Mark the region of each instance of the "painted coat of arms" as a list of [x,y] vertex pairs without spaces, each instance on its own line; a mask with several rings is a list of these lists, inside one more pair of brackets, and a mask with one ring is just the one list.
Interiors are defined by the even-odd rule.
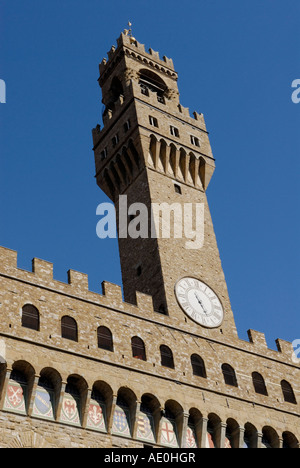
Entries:
[[199,447],[197,446],[197,442],[196,433],[194,427],[190,426],[189,425],[187,429],[186,440],[186,448],[193,449]]
[[88,428],[102,432],[106,432],[106,421],[105,423],[106,415],[106,408],[104,404],[100,404],[97,400],[91,399],[91,401],[89,407],[87,423]]
[[25,402],[26,388],[16,381],[10,379],[7,389],[4,406],[5,410],[13,411],[22,414],[26,414],[26,406]]
[[175,422],[169,419],[165,418],[164,418],[162,422],[161,440],[161,444],[170,447],[174,448],[178,448],[179,447],[178,442]]
[[113,420],[113,424],[112,433],[116,434],[130,437],[131,435],[129,423],[130,419],[130,414],[128,409],[117,405],[115,409]]
[[154,423],[152,415],[142,412],[139,413],[138,420],[137,433],[137,437],[139,440],[143,440],[151,443],[155,443],[154,428]]
[[54,400],[54,392],[49,391],[42,387],[38,387],[36,393],[33,409],[33,415],[39,417],[54,420],[53,404]]
[[79,401],[78,401],[70,394],[65,394],[64,398],[63,399],[61,415],[61,422],[65,422],[74,425],[79,426],[80,424],[79,405]]

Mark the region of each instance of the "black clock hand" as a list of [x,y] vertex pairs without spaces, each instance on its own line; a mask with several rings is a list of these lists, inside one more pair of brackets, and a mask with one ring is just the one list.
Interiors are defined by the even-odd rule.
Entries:
[[198,302],[201,306],[203,310],[203,311],[207,316],[207,312],[201,300],[196,292],[194,293],[196,298]]

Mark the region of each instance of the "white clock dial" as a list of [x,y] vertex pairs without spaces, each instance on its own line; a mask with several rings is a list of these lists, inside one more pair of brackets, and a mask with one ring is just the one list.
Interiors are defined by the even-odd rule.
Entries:
[[204,283],[197,279],[189,277],[185,277],[178,281],[175,287],[175,292],[178,303],[186,314],[192,319],[203,327],[212,328],[217,328],[222,324],[224,317],[224,313],[222,305],[219,299],[213,290]]

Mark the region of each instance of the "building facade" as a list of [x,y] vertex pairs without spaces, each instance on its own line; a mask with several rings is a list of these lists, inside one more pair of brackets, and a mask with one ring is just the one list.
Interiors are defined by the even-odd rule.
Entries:
[[[72,270],[68,271],[68,284],[53,279],[53,264],[34,258],[31,272],[18,269],[16,252],[0,247],[0,447],[44,447],[137,448],[150,447],[177,448],[299,448],[300,437],[299,414],[299,363],[295,362],[292,343],[277,339],[277,352],[268,348],[263,333],[249,329],[249,341],[239,340],[206,197],[206,189],[214,172],[215,164],[203,115],[195,112],[193,116],[180,104],[176,73],[172,60],[144,47],[126,30],[100,65],[100,83],[104,105],[103,128],[98,125],[93,131],[93,138],[97,183],[116,206],[123,288],[106,282],[102,283],[102,295],[89,291],[87,275]],[[199,216],[203,229],[197,238],[197,229],[184,230],[185,224]],[[158,209],[155,227],[153,231],[154,205]],[[163,236],[163,227],[171,229]]]

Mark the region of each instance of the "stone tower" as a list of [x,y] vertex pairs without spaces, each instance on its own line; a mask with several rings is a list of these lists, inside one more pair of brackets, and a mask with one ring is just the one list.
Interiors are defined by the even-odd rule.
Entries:
[[[240,340],[237,335],[206,197],[206,189],[214,170],[214,162],[203,117],[195,112],[194,118],[180,105],[176,74],[171,60],[159,57],[152,49],[148,52],[129,33],[120,35],[117,48],[113,47],[100,66],[100,83],[105,107],[102,130],[98,125],[93,132],[97,183],[115,204],[119,229],[119,242],[125,301],[120,286],[103,281],[101,294],[90,291],[88,275],[69,269],[66,283],[56,280],[53,274],[53,264],[34,257],[31,271],[19,269],[16,252],[0,246],[0,447],[107,448],[191,448],[300,448],[299,422],[300,398],[299,377],[300,361],[295,355],[292,344],[280,339],[276,340],[277,350],[269,349],[263,332],[248,330],[249,341]],[[168,215],[176,221],[168,237],[152,231],[152,216],[157,208],[164,228],[169,228]],[[201,221],[195,230],[179,232],[178,227],[186,227],[191,218],[197,220]],[[190,205],[196,211],[185,212]]]
[[[181,278],[190,277],[190,283],[184,283],[189,292],[193,286],[193,278],[200,280],[202,291],[206,284],[211,290],[211,297],[217,297],[224,310],[224,321],[220,324],[217,316],[214,324],[204,318],[204,325],[209,325],[207,333],[217,338],[221,334],[231,338],[236,336],[236,330],[207,201],[206,190],[215,169],[215,164],[203,115],[195,112],[192,118],[188,110],[180,104],[177,82],[178,76],[174,69],[172,60],[165,57],[160,59],[159,54],[151,49],[146,53],[144,46],[129,35],[121,34],[117,48],[113,47],[100,65],[100,83],[105,109],[103,115],[104,129],[97,128],[93,131],[97,184],[115,203],[118,223],[123,222],[119,237],[119,245],[125,301],[134,303],[137,291],[151,295],[157,312],[169,315],[176,325],[185,323],[187,328],[196,330],[199,320],[188,298],[180,304],[174,292],[175,285]],[[125,221],[125,228],[141,220],[141,210],[136,203],[142,203],[147,207],[148,219],[148,233],[132,239],[124,229],[124,202],[120,202],[120,195],[127,196],[126,202],[128,207],[132,206]],[[192,301],[198,299],[202,302],[207,299],[199,293],[191,291]],[[170,235],[164,235],[162,229],[163,223],[170,224]],[[157,221],[155,235],[153,235],[153,219]],[[186,308],[194,320],[186,317]]]

